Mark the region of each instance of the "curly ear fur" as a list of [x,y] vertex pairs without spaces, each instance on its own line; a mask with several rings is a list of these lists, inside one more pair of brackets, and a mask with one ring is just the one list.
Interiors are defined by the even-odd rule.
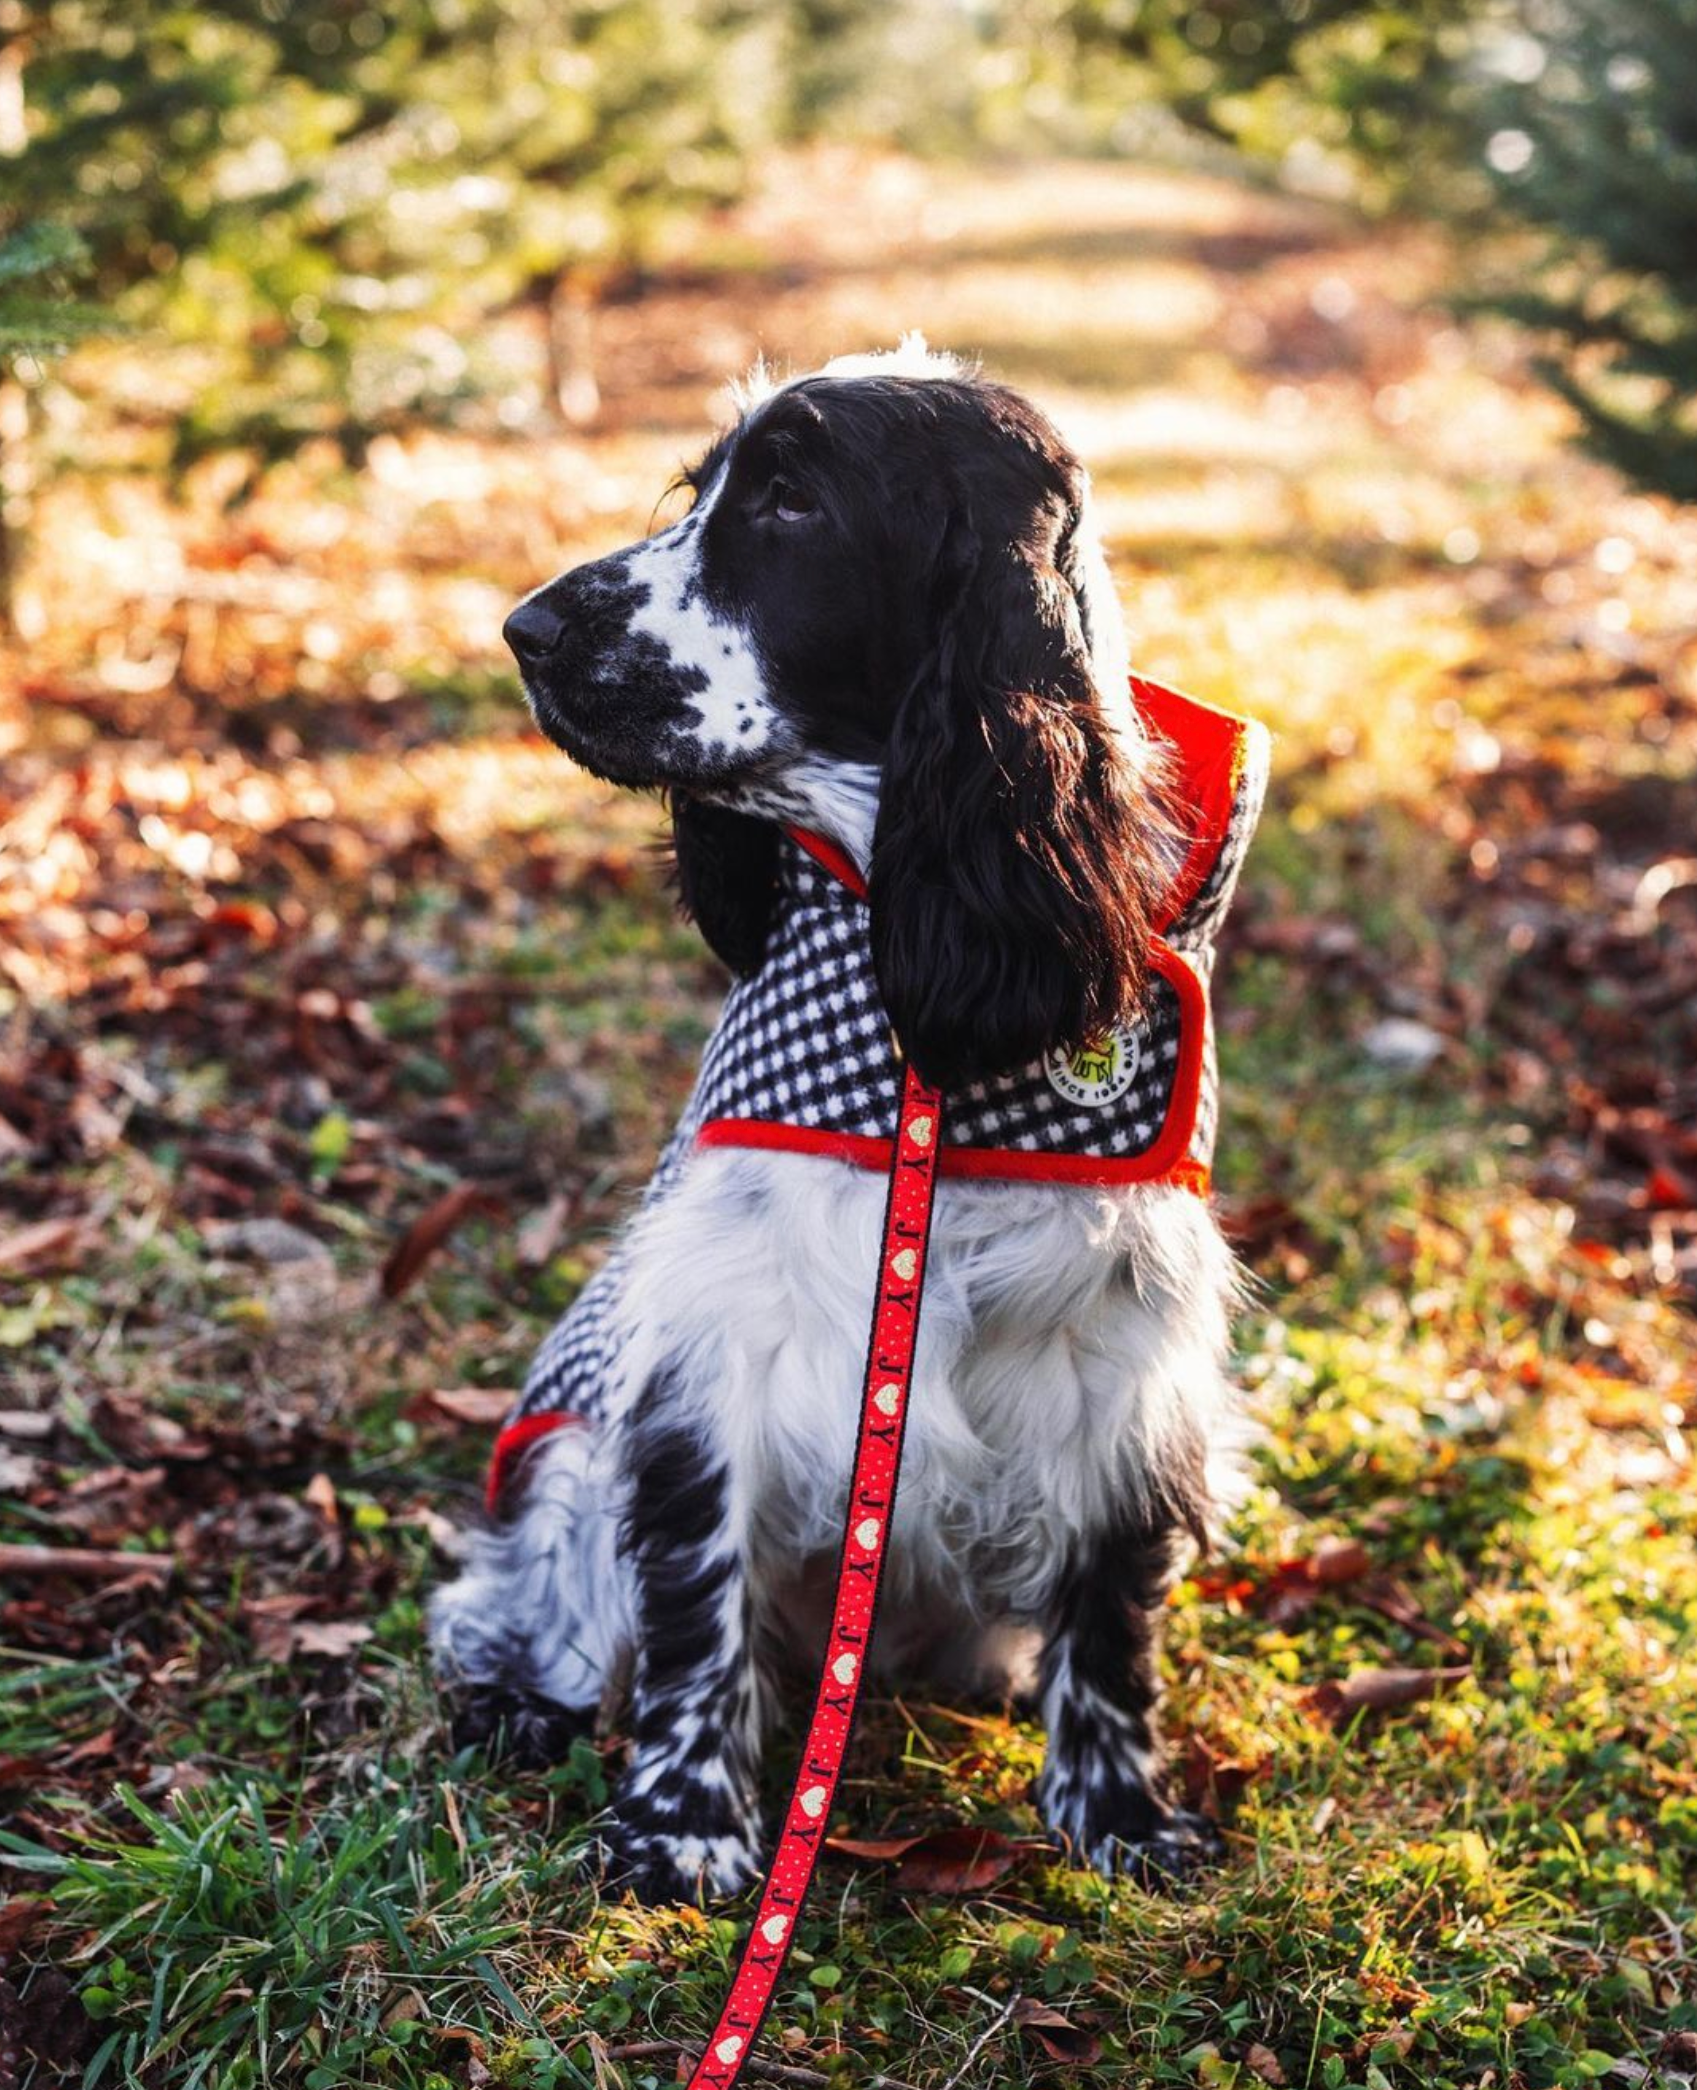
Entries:
[[756,973],[764,955],[774,904],[779,832],[768,821],[681,795],[672,802],[672,836],[676,882],[681,910],[696,922],[711,948],[739,976]]
[[1082,476],[1074,465],[1064,494],[1049,486],[1021,527],[987,542],[970,524],[957,523],[940,580],[939,634],[933,654],[901,706],[887,750],[869,882],[873,954],[881,991],[898,1037],[921,1074],[946,1089],[1024,1066],[1057,1047],[1076,1047],[1131,1014],[1144,988],[1153,910],[1161,883],[1159,815],[1147,780],[1110,720],[1093,678],[1080,593],[1065,575],[1076,572]]

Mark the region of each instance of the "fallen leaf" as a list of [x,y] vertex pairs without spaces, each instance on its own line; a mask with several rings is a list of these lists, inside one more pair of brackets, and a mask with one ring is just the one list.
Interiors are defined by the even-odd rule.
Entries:
[[245,1256],[271,1267],[296,1263],[332,1263],[332,1258],[325,1244],[304,1230],[277,1218],[265,1217],[248,1220],[208,1222],[199,1230],[210,1247],[220,1254]]
[[1086,2066],[1094,2064],[1101,2056],[1101,2041],[1095,2033],[1077,2025],[1051,2006],[1028,1998],[1020,1998],[1012,2013],[1012,2022],[1051,2059]]
[[1368,1549],[1359,1539],[1328,1537],[1321,1539],[1312,1554],[1280,1562],[1259,1598],[1259,1606],[1272,1624],[1286,1624],[1310,1609],[1325,1589],[1340,1587],[1363,1577],[1372,1566]]
[[69,1267],[79,1261],[90,1243],[86,1237],[87,1214],[74,1214],[35,1221],[0,1237],[0,1274],[36,1273]]
[[50,1436],[56,1426],[56,1419],[52,1414],[31,1410],[0,1410],[0,1435],[8,1435],[16,1438],[41,1439]]
[[324,1621],[305,1618],[301,1614],[322,1600],[304,1593],[292,1592],[246,1601],[241,1608],[250,1628],[254,1652],[262,1661],[283,1667],[300,1655],[345,1656],[372,1637],[372,1627],[360,1621]]
[[896,1886],[918,1892],[967,1893],[982,1890],[1037,1853],[1052,1854],[1049,1844],[1039,1839],[1014,1839],[994,1830],[957,1826],[894,1839],[826,1838],[826,1847],[839,1855],[896,1865]]
[[372,1637],[373,1627],[358,1621],[335,1621],[319,1622],[302,1620],[294,1626],[294,1652],[335,1658],[346,1655]]
[[572,1208],[572,1199],[563,1192],[549,1198],[546,1204],[530,1216],[519,1229],[516,1241],[516,1259],[523,1269],[537,1269],[546,1264],[554,1254],[564,1236]]
[[1337,1586],[1356,1579],[1365,1573],[1371,1564],[1367,1548],[1357,1539],[1329,1536],[1321,1539],[1306,1565],[1311,1578],[1322,1587]]
[[1360,1040],[1362,1050],[1376,1063],[1396,1071],[1415,1073],[1425,1070],[1445,1050],[1446,1038],[1429,1026],[1409,1018],[1392,1016],[1384,1018],[1369,1027]]
[[327,1474],[320,1472],[313,1475],[303,1492],[303,1499],[322,1516],[327,1524],[335,1527],[341,1521],[335,1486]]
[[1335,1725],[1343,1725],[1358,1712],[1392,1710],[1422,1701],[1471,1676],[1471,1667],[1466,1664],[1442,1668],[1367,1668],[1352,1672],[1345,1680],[1327,1679],[1306,1692],[1305,1704]]
[[519,1396],[513,1388],[458,1387],[434,1389],[427,1395],[427,1405],[457,1422],[478,1426],[498,1425],[505,1421]]
[[1186,1738],[1183,1761],[1183,1777],[1187,1802],[1194,1808],[1208,1801],[1227,1806],[1237,1798],[1250,1782],[1266,1773],[1273,1760],[1270,1751],[1230,1756],[1217,1751],[1205,1737],[1193,1731]]
[[51,1911],[52,1904],[43,1897],[25,1896],[10,1899],[0,1904],[0,1962],[20,1946],[33,1928]]
[[113,1754],[117,1743],[117,1728],[108,1728],[82,1742],[67,1752],[60,1760],[67,1765],[90,1761]]
[[427,1264],[463,1220],[474,1210],[491,1211],[496,1202],[482,1184],[464,1181],[433,1201],[412,1223],[389,1256],[382,1271],[381,1288],[385,1298],[398,1298],[414,1283]]
[[1261,2044],[1251,2044],[1245,2055],[1245,2064],[1261,2081],[1274,2087],[1284,2086],[1287,2080],[1277,2056],[1271,2049]]
[[1376,1577],[1356,1592],[1354,1601],[1392,1622],[1411,1635],[1443,1650],[1454,1658],[1466,1653],[1466,1644],[1427,1619],[1410,1593],[1389,1577]]
[[461,1558],[467,1550],[465,1536],[448,1518],[426,1504],[394,1518],[397,1526],[422,1529],[436,1548],[451,1560]]
[[1651,1169],[1645,1185],[1646,1204],[1653,1210],[1687,1210],[1697,1206],[1697,1182],[1689,1175],[1666,1161]]
[[32,1456],[0,1447],[0,1498],[17,1500],[22,1498],[47,1470],[46,1462]]

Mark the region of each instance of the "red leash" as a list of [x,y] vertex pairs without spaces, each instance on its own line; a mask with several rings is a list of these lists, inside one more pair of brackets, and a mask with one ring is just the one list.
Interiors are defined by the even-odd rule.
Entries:
[[832,1623],[814,1709],[775,1853],[725,2006],[689,2083],[691,2090],[727,2090],[738,2081],[769,2007],[823,1844],[856,1714],[891,1523],[925,1272],[942,1119],[941,1096],[906,1067],[883,1232],[878,1292],[869,1346],[857,1448],[847,1503]]

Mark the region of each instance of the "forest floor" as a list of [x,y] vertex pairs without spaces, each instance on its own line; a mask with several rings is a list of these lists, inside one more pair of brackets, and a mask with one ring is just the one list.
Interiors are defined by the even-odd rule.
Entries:
[[[24,1552],[0,1584],[0,2020],[0,2085],[658,2085],[719,1999],[741,1910],[649,1912],[601,1894],[580,1861],[609,1766],[589,1744],[545,1778],[451,1756],[421,1651],[421,1608],[474,1504],[491,1434],[539,1335],[600,1257],[686,1090],[724,978],[668,906],[653,807],[581,777],[529,731],[497,630],[513,597],[562,565],[637,535],[757,349],[796,366],[918,326],[1051,405],[1088,456],[1143,671],[1262,717],[1277,734],[1275,783],[1222,963],[1223,1210],[1259,1285],[1240,1365],[1267,1432],[1233,1549],[1184,1581],[1169,1618],[1170,1722],[1181,1784],[1228,1825],[1226,1862],[1182,1898],[1101,1882],[1033,1849],[1034,1726],[913,1699],[875,1701],[854,1752],[837,1830],[918,1842],[904,1859],[828,1861],[763,2048],[797,2082],[1365,2085],[1681,2084],[1697,2073],[1697,638],[1697,517],[1678,518],[1572,455],[1512,336],[1445,316],[1443,246],[1214,178],[1093,164],[988,171],[819,154],[711,229],[694,263],[605,309],[599,429],[385,437],[357,474],[313,453],[230,506],[239,466],[203,465],[174,502],[123,451],[43,494],[0,727],[0,1544],[124,1555],[70,1572]],[[793,1728],[769,1754],[768,1801],[781,1791]]]

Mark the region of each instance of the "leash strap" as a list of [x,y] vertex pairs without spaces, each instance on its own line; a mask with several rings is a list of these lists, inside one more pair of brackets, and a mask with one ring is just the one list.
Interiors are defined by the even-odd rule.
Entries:
[[856,1454],[845,1514],[832,1623],[811,1721],[777,1845],[726,2004],[689,2082],[689,2090],[727,2090],[739,2080],[772,1999],[824,1841],[856,1715],[892,1517],[922,1295],[942,1124],[942,1097],[906,1066],[883,1228],[879,1281],[868,1351]]

